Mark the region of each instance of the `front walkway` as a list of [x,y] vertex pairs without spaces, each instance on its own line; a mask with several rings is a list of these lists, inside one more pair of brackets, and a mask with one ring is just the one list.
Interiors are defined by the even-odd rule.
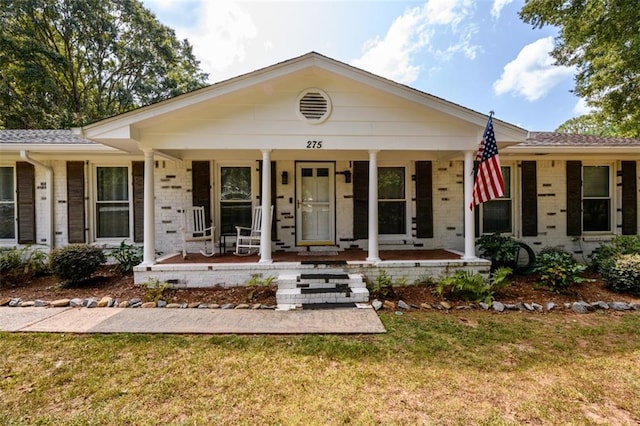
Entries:
[[0,331],[13,332],[90,333],[200,334],[361,334],[386,333],[385,328],[373,308],[365,308],[294,311],[256,310],[168,309],[94,308],[15,308],[1,307],[0,312]]

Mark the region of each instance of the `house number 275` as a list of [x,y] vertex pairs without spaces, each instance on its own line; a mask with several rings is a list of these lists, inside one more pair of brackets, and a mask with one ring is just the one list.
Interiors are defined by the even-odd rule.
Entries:
[[322,147],[322,141],[307,141],[306,146],[307,149],[321,149]]

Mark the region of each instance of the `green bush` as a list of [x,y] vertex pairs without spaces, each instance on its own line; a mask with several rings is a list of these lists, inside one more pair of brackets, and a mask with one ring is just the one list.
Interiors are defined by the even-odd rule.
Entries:
[[511,237],[507,236],[503,236],[498,233],[486,234],[479,237],[476,242],[482,257],[491,259],[492,263],[492,270],[502,267],[511,266],[515,263],[517,253],[520,247],[517,241]]
[[566,293],[572,284],[590,281],[589,279],[581,277],[579,274],[586,270],[587,266],[579,263],[568,253],[560,249],[554,248],[545,248],[538,254],[535,267],[534,272],[539,274],[537,285],[541,287],[546,287],[551,291],[557,293]]
[[391,298],[395,296],[394,285],[399,286],[404,286],[407,282],[407,278],[405,277],[398,278],[394,283],[392,277],[383,269],[381,269],[378,274],[376,278],[373,282],[368,284],[368,288],[372,297],[380,298],[382,299]]
[[23,277],[24,267],[24,262],[22,256],[22,251],[14,248],[8,249],[4,248],[0,250],[0,286],[3,285],[15,284]]
[[640,254],[640,235],[620,235],[613,238],[609,244],[602,244],[591,253],[592,265],[595,271],[602,273],[602,267],[611,259],[622,254]]
[[602,265],[602,276],[606,282],[609,288],[617,292],[628,292],[636,295],[640,295],[640,254],[620,254],[611,258]]
[[508,283],[508,279],[512,272],[510,268],[497,268],[489,279],[485,279],[482,275],[468,271],[459,270],[453,275],[440,278],[434,289],[434,293],[441,296],[460,298],[466,301],[473,301],[489,303],[493,301],[494,292],[501,287]]
[[123,240],[119,247],[111,250],[110,254],[114,259],[116,261],[115,270],[121,273],[128,273],[134,270],[132,269],[143,261],[143,247],[139,246],[126,244]]
[[50,266],[50,255],[46,252],[39,249],[35,249],[30,252],[25,261],[25,269],[28,274],[36,276],[41,275],[47,275],[51,273]]
[[78,244],[73,244],[54,250],[51,254],[50,264],[53,273],[58,277],[64,280],[69,284],[76,284],[90,277],[96,271],[98,267],[106,262],[106,257],[102,249],[94,246]]

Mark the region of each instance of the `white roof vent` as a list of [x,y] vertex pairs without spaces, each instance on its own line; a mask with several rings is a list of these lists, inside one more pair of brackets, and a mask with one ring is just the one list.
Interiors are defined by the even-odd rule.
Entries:
[[297,112],[300,118],[310,123],[315,124],[325,121],[331,113],[331,103],[329,97],[324,91],[314,88],[306,90],[299,95],[297,102]]

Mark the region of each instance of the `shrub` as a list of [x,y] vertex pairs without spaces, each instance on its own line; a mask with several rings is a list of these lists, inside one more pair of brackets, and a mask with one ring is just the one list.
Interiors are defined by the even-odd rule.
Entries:
[[383,269],[381,269],[378,274],[375,280],[371,283],[368,286],[371,296],[384,299],[395,296],[395,292],[393,288],[394,285],[399,286],[404,286],[407,282],[407,278],[405,277],[398,278],[394,283],[392,277]]
[[503,236],[498,233],[486,234],[481,236],[477,239],[477,243],[481,256],[491,259],[492,263],[492,270],[502,267],[511,266],[515,263],[517,253],[520,247],[516,240],[508,236]]
[[22,250],[12,248],[10,249],[0,249],[0,285],[10,284],[14,284],[23,277],[24,263],[22,256]]
[[105,254],[101,248],[93,246],[78,244],[73,244],[54,250],[51,254],[50,264],[53,273],[58,277],[64,280],[69,284],[76,284],[90,277],[96,271],[98,267],[106,262]]
[[156,278],[149,278],[146,282],[141,284],[146,288],[143,298],[145,302],[154,302],[156,303],[161,300],[164,300],[165,296],[165,291],[169,288],[169,284],[166,282],[161,282]]
[[578,275],[586,270],[587,266],[579,263],[568,253],[558,248],[545,248],[538,254],[534,272],[539,274],[537,286],[547,287],[551,291],[557,293],[565,293],[572,284],[590,281],[590,279],[584,278]]
[[600,246],[594,250],[592,254],[590,255],[592,259],[592,266],[597,272],[602,272],[602,267],[612,258],[622,254],[640,254],[640,235],[620,235],[613,238],[609,244],[600,244]]
[[611,258],[602,265],[602,276],[605,280],[609,288],[617,292],[628,292],[636,295],[640,295],[640,254],[620,254]]
[[512,272],[510,268],[501,267],[495,270],[489,279],[485,279],[482,275],[468,271],[460,270],[456,271],[454,275],[441,277],[434,289],[434,293],[440,296],[446,295],[451,297],[460,298],[466,301],[472,301],[490,303],[493,301],[494,292],[501,287],[508,283],[508,279]]
[[273,293],[272,285],[276,278],[275,276],[269,276],[262,278],[260,274],[253,274],[250,280],[247,281],[245,285],[250,289],[247,294],[247,301],[252,302],[256,296],[260,295],[265,296]]
[[51,273],[50,266],[50,255],[46,252],[39,249],[34,249],[36,250],[32,250],[25,261],[25,270],[31,275],[46,275]]
[[143,260],[143,247],[139,246],[126,244],[123,240],[119,247],[111,250],[110,254],[116,262],[115,269],[120,273],[128,273],[132,271],[134,267],[141,263]]

